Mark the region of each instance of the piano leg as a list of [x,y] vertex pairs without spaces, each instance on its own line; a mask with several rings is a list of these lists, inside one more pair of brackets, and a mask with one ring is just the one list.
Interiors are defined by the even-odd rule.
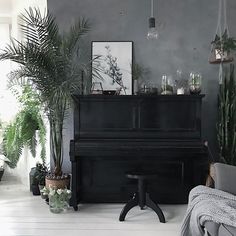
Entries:
[[70,204],[74,209],[76,212],[78,209],[78,185],[79,185],[78,181],[79,177],[78,174],[79,168],[78,162],[75,157],[75,145],[74,140],[71,140],[70,143],[70,158],[72,165],[72,181],[71,185],[72,189],[72,194],[70,202]]
[[73,162],[72,163],[72,194],[70,204],[74,209],[76,212],[78,209],[78,183],[77,178],[78,180],[78,175],[76,169],[77,171],[77,165],[78,165],[77,161]]

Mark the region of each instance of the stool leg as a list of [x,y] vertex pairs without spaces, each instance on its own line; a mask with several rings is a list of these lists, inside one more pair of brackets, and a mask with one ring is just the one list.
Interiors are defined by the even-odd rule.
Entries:
[[127,214],[129,210],[138,205],[138,198],[137,194],[134,194],[133,198],[127,202],[127,203],[122,210],[120,215],[119,217],[119,221],[124,221]]
[[138,182],[138,187],[139,201],[139,205],[141,209],[142,210],[143,210],[145,205],[146,205],[146,183],[144,179],[139,179]]
[[153,202],[150,198],[148,192],[146,195],[146,205],[154,211],[155,211],[158,216],[161,223],[165,223],[165,218],[163,213],[159,206]]

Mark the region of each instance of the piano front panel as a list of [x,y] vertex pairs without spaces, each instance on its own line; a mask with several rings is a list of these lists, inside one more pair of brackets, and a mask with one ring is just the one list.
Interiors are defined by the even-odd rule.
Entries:
[[[138,161],[134,163],[134,159],[130,160],[122,160],[122,158],[113,158],[93,159],[83,159],[81,169],[82,167],[82,177],[83,175],[81,197],[84,202],[125,202],[130,199],[130,196],[137,191],[137,181],[126,178],[125,174],[127,171],[140,170]],[[152,171],[152,173],[156,173],[158,177],[157,180],[150,180],[149,187],[153,196],[156,201],[165,203],[168,196],[171,196],[167,199],[177,202],[175,203],[181,203],[187,190],[184,185],[184,175],[185,169],[184,161],[159,162],[147,161],[147,158],[143,167],[147,171]],[[175,196],[172,196],[173,188],[170,190],[169,186],[175,186]]]
[[78,97],[78,106],[80,108],[75,110],[76,115],[75,126],[75,134],[80,138],[152,138],[165,139],[163,138],[174,139],[201,139],[201,101],[202,95],[191,96],[187,95],[143,96],[99,96]]

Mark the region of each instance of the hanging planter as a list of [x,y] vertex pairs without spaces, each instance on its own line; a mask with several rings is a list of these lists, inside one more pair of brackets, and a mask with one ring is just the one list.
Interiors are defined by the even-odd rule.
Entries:
[[231,51],[236,49],[236,40],[233,38],[228,36],[228,33],[226,29],[221,37],[220,36],[216,34],[214,41],[211,42],[212,46],[211,53],[209,60],[210,63],[213,64],[225,63],[232,62],[234,59],[232,55]]
[[236,49],[236,40],[232,37],[229,36],[229,31],[227,23],[226,8],[226,1],[224,0],[219,0],[219,4],[218,21],[216,32],[214,39],[211,43],[211,49],[209,59],[209,63],[214,64],[219,64],[231,62],[234,60],[232,53],[232,51]]

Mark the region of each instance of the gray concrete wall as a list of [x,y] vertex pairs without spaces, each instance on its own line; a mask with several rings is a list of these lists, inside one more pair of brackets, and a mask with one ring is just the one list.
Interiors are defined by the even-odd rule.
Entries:
[[[218,0],[154,0],[155,11],[155,15],[164,25],[159,41],[149,41],[145,38],[148,26],[148,19],[150,12],[150,0],[48,0],[48,8],[56,17],[61,28],[65,31],[75,19],[81,16],[88,18],[92,24],[92,28],[85,42],[85,48],[88,59],[90,56],[90,42],[96,40],[108,41],[113,40],[129,40],[134,42],[134,51],[135,61],[150,69],[150,74],[146,79],[146,81],[160,84],[162,74],[170,74],[175,75],[177,69],[181,68],[187,77],[190,71],[198,71],[202,73],[203,77],[203,86],[202,91],[206,96],[203,101],[203,138],[209,141],[211,147],[216,154],[216,133],[215,129],[217,112],[216,108],[217,104],[218,80],[218,65],[209,65],[208,60],[210,49],[210,43],[214,36],[217,24],[218,10]],[[231,35],[236,35],[236,0],[228,0],[228,23]],[[66,135],[65,160],[65,169],[70,170],[70,164],[68,156],[68,143],[70,138],[73,137],[72,116],[67,125]]]

